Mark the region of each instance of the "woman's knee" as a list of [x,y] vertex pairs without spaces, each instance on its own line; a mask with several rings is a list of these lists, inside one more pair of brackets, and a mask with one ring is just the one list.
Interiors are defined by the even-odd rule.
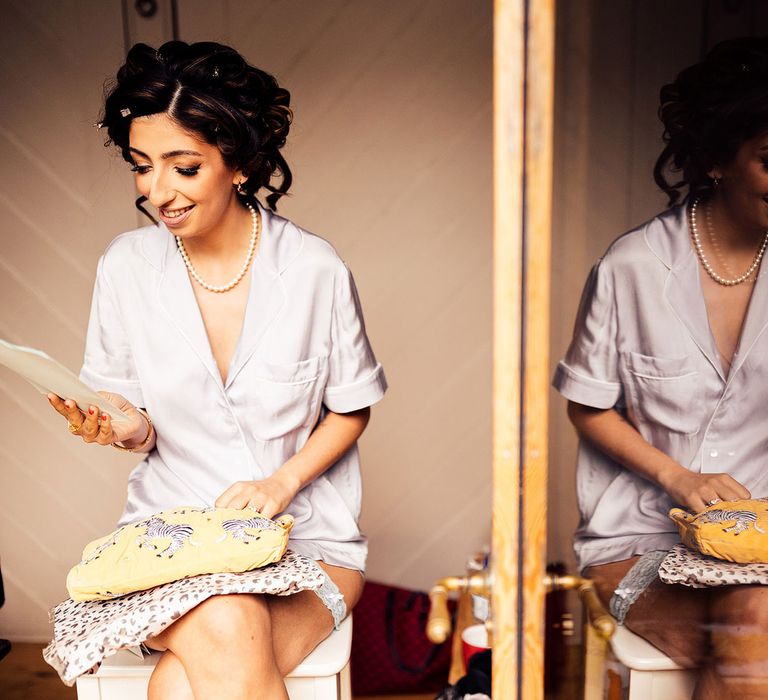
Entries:
[[764,678],[768,683],[768,587],[758,586],[732,586],[713,593],[710,614],[711,623],[710,628],[713,662],[722,678]]
[[271,624],[268,606],[262,596],[246,594],[212,596],[199,604],[158,636],[158,640],[172,650],[180,644],[194,643],[207,645],[211,650],[225,648],[231,649],[233,645],[241,646],[244,640],[254,640],[271,637]]
[[748,628],[757,632],[768,634],[768,586],[763,586],[743,585],[745,586],[727,586],[720,590],[714,590],[711,595],[710,616],[713,624]]

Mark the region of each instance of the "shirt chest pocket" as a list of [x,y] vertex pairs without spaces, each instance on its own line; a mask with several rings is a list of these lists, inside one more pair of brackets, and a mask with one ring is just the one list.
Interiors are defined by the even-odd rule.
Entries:
[[282,364],[254,361],[250,362],[248,381],[248,428],[256,439],[263,441],[273,440],[288,434],[308,424],[315,416],[318,407],[321,376],[323,372],[323,358],[315,357],[295,363]]
[[703,418],[703,380],[692,359],[687,357],[671,358],[653,357],[630,352],[625,355],[627,370],[627,387],[630,398],[630,408],[638,420],[658,425],[672,432],[694,435],[700,431]]

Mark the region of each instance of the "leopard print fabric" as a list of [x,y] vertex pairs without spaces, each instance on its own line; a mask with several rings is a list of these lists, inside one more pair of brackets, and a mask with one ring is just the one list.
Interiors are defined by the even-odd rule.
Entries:
[[222,573],[194,576],[108,600],[76,602],[69,599],[54,607],[48,615],[55,629],[53,639],[43,651],[44,658],[58,673],[62,681],[69,686],[74,685],[78,677],[98,667],[103,659],[124,648],[137,646],[163,630],[184,614],[211,596],[242,593],[289,595],[305,590],[317,590],[323,585],[326,575],[312,559],[288,551],[281,561],[265,567],[242,573]]
[[666,583],[684,585],[697,588],[701,588],[714,586],[756,584],[768,585],[768,563],[734,563],[714,558],[694,551],[681,544],[674,546],[662,562],[659,571],[659,578]]

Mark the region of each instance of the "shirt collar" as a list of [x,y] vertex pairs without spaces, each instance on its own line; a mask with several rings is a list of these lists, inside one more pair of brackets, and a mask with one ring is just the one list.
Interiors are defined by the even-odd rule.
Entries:
[[668,268],[673,270],[685,265],[694,254],[693,248],[690,241],[687,205],[684,203],[670,208],[646,224],[644,228],[644,234],[646,242],[652,253]]
[[[261,232],[254,263],[273,275],[280,275],[300,253],[304,239],[304,232],[287,219],[276,214],[258,202],[257,204],[261,217]],[[158,225],[146,227],[142,242],[142,249],[145,259],[159,271],[165,270],[173,258],[180,255],[174,236],[161,221]]]

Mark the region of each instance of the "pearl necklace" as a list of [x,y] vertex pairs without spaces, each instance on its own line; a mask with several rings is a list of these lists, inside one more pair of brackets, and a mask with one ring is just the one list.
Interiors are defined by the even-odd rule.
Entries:
[[747,271],[738,277],[731,279],[724,278],[715,272],[711,264],[705,255],[701,242],[696,219],[696,209],[700,201],[698,198],[692,203],[690,220],[692,237],[695,250],[700,261],[707,274],[716,282],[724,286],[734,286],[742,283],[746,281],[758,267],[768,245],[768,230],[764,235],[761,245],[752,263]]
[[221,286],[212,285],[203,280],[192,264],[181,237],[175,236],[180,253],[185,265],[192,276],[202,287],[209,291],[219,293],[227,292],[236,286],[246,274],[252,260],[260,234],[261,224],[261,219],[260,214],[251,204],[246,204],[251,213],[252,224],[249,247],[246,258],[237,275],[228,284]]
[[[712,208],[708,201],[705,206],[705,220],[706,224],[707,238],[717,259],[718,263],[724,271],[731,277],[737,276],[723,256],[721,247],[715,235],[715,231],[712,219]],[[754,281],[751,276],[748,281]]]

